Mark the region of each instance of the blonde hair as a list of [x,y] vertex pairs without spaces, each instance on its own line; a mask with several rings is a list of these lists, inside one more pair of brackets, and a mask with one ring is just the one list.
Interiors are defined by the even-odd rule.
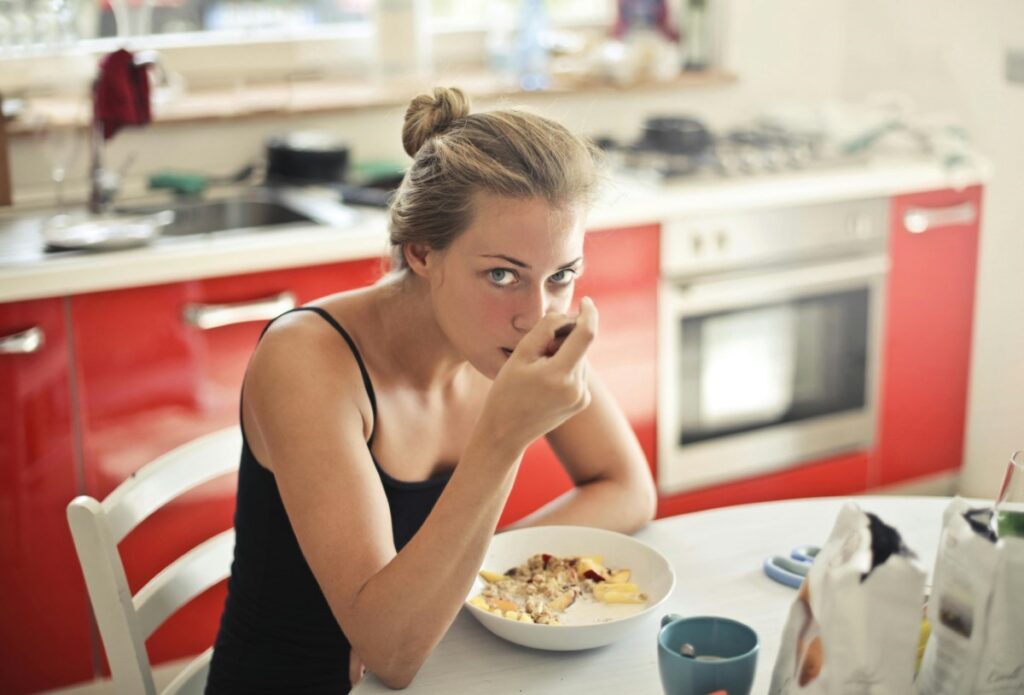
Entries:
[[445,249],[471,224],[475,194],[485,192],[516,199],[544,198],[554,207],[592,201],[598,182],[599,149],[551,119],[513,109],[470,114],[470,101],[459,88],[435,88],[432,95],[422,94],[413,99],[406,112],[402,135],[404,150],[414,159],[388,209],[392,270],[402,271],[408,267],[402,250],[407,243],[422,243],[437,251]]

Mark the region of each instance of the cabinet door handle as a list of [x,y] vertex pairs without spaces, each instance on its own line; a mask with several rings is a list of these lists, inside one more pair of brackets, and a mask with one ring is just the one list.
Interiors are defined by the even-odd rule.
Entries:
[[296,307],[296,296],[291,292],[286,291],[271,297],[252,301],[229,304],[187,304],[183,310],[183,319],[190,325],[203,330],[241,323],[271,319],[286,311]]
[[24,331],[7,336],[0,337],[0,354],[30,354],[38,352],[45,343],[45,334],[43,330],[37,326]]
[[903,217],[904,226],[910,233],[922,233],[936,227],[966,224],[973,224],[977,218],[977,211],[975,205],[969,201],[954,206],[939,208],[923,208],[913,207],[906,210]]

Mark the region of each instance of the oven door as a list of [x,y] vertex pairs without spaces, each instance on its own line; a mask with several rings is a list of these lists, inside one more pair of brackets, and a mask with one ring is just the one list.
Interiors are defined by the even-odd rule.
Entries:
[[875,432],[879,352],[887,256],[880,254],[791,267],[730,278],[708,279],[686,283],[663,280],[660,290],[659,402],[658,421],[658,486],[667,495],[789,467],[840,452],[871,447]]

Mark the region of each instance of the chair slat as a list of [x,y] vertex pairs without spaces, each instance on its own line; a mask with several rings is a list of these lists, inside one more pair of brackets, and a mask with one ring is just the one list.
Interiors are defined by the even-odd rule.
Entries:
[[210,647],[185,667],[172,681],[162,693],[162,695],[204,695],[205,687],[209,672],[213,649]]
[[176,610],[229,575],[233,554],[235,536],[234,529],[228,529],[196,546],[169,565],[153,578],[135,595],[133,602],[142,634],[146,638]]
[[118,543],[134,528],[160,507],[191,489],[238,468],[242,443],[240,429],[236,426],[211,433],[173,450],[142,467],[102,502],[114,541]]

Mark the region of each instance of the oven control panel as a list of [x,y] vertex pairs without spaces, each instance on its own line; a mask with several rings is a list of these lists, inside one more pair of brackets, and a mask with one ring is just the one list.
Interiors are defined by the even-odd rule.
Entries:
[[673,220],[663,224],[661,244],[661,270],[664,277],[681,278],[805,260],[810,258],[877,252],[885,249],[888,226],[888,199],[880,198],[785,208],[770,208],[738,214]]

